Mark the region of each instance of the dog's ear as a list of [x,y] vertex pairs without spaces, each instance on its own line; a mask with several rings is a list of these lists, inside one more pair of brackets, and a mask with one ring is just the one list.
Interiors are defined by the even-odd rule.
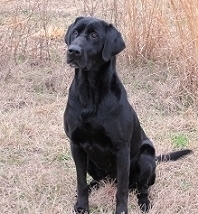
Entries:
[[102,57],[104,61],[108,61],[112,58],[111,57],[121,52],[125,47],[125,42],[124,42],[120,33],[112,24],[109,24],[107,28],[106,37],[106,41],[105,41],[102,53]]
[[71,41],[71,38],[72,30],[75,25],[80,19],[85,18],[83,17],[77,17],[75,21],[73,22],[75,23],[73,23],[69,26],[65,36],[65,41],[67,45],[70,45]]

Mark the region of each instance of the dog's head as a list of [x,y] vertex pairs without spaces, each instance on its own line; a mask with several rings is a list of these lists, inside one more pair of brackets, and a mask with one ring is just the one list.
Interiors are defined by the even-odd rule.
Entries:
[[121,36],[121,35],[113,25],[99,19],[94,18],[90,17],[78,17],[73,24],[70,25],[67,32],[65,37],[65,41],[68,46],[67,55],[67,63],[71,66],[76,68],[80,68],[84,70],[90,70],[99,66],[110,60],[112,56],[114,56],[120,52],[125,48],[125,44]]

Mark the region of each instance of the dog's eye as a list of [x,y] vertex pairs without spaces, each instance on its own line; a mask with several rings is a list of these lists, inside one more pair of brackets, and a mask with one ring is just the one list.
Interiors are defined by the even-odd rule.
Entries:
[[78,35],[78,31],[76,30],[73,31],[73,36],[77,37]]
[[97,38],[98,37],[97,33],[93,32],[91,34],[92,39],[93,38]]

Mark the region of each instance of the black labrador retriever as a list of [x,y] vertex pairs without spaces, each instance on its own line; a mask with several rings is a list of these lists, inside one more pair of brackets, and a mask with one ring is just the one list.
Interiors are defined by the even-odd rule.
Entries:
[[138,192],[138,203],[143,212],[147,212],[150,207],[150,203],[148,199],[148,189],[155,181],[155,176],[156,160],[161,161],[168,159],[175,160],[182,156],[191,152],[191,150],[184,150],[172,153],[162,156],[155,156],[155,150],[153,145],[141,127],[137,116],[127,99],[127,94],[116,72],[116,55],[125,48],[125,44],[120,34],[114,26],[99,19],[88,17],[78,17],[73,24],[70,25],[65,37],[65,40],[68,46],[67,55],[67,62],[70,66],[75,68],[75,75],[69,91],[68,101],[64,116],[64,125],[66,134],[70,138],[72,155],[76,166],[77,178],[77,201],[74,208],[76,213],[89,213],[89,205],[88,201],[89,187],[87,184],[86,177],[87,172],[92,176],[95,181],[99,181],[103,179],[110,178],[115,179],[117,184],[116,203],[116,214],[127,214],[128,193],[128,189],[132,188],[136,188]]

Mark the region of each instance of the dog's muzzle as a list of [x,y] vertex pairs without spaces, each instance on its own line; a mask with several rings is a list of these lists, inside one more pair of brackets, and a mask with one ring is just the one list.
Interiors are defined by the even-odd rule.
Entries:
[[83,48],[81,48],[81,47],[77,45],[72,45],[72,44],[68,47],[67,54],[67,65],[68,63],[71,67],[76,68],[80,68],[84,70],[90,70],[90,66],[86,64],[88,63],[87,62],[84,51],[83,52]]

